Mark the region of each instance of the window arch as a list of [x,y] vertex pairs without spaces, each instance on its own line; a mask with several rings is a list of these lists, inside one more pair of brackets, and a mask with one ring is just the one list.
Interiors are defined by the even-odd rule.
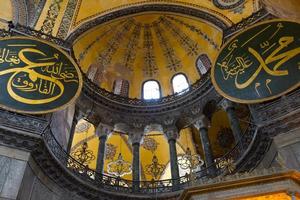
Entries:
[[143,93],[143,99],[147,100],[154,99],[159,99],[161,97],[160,86],[158,82],[154,80],[149,80],[145,82],[144,82],[143,86],[143,90],[142,95]]
[[115,79],[113,86],[113,90],[114,94],[120,95],[121,96],[128,97],[129,89],[129,82],[126,80],[121,79],[117,79],[116,81]]
[[199,74],[202,75],[206,74],[209,70],[210,69],[212,64],[211,63],[210,59],[209,58],[206,54],[202,54],[197,58],[196,65],[197,69]]
[[91,64],[88,69],[87,74],[87,78],[91,80],[92,81],[94,81],[98,68],[96,64]]
[[172,79],[172,85],[174,93],[180,93],[187,90],[189,88],[189,84],[187,79],[185,75],[180,73],[181,74],[176,74]]

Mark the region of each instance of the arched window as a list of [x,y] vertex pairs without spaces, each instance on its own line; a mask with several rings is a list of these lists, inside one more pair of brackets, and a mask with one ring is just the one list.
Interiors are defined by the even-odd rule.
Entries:
[[88,69],[87,74],[87,78],[91,80],[92,81],[94,81],[97,71],[98,68],[96,64],[92,64]]
[[174,93],[180,93],[187,90],[189,87],[189,86],[186,76],[182,74],[179,74],[175,75],[172,79],[172,84]]
[[197,69],[200,75],[202,75],[206,74],[211,67],[211,65],[212,65],[210,60],[208,56],[206,54],[202,54],[197,58],[196,65]]
[[114,94],[120,95],[121,96],[128,97],[129,89],[129,82],[126,80],[118,79],[114,81],[113,90]]
[[149,81],[144,82],[143,87],[143,99],[149,100],[150,99],[159,99],[160,97],[160,87],[158,82],[153,80],[149,80]]

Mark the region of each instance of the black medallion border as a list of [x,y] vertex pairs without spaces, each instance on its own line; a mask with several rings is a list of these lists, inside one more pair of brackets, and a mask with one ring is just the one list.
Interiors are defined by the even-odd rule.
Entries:
[[244,2],[245,4],[245,0],[240,0],[237,2],[231,5],[227,6],[223,6],[223,5],[219,3],[219,0],[213,0],[213,3],[217,8],[225,10],[228,9],[233,9],[243,4]]

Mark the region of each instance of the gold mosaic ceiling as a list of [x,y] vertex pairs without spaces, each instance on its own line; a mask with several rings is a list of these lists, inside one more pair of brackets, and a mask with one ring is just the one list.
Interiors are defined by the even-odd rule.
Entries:
[[[99,80],[94,81],[100,86],[111,91],[113,87],[113,80],[122,78],[129,81],[129,97],[136,98],[141,98],[141,86],[144,81],[150,79],[155,79],[159,81],[162,89],[162,96],[169,95],[173,93],[170,81],[174,74],[181,72],[187,75],[189,83],[193,83],[200,78],[195,65],[195,61],[200,54],[207,54],[212,63],[222,42],[222,29],[215,24],[221,23],[223,27],[229,27],[256,12],[259,8],[259,0],[234,0],[230,1],[220,0],[149,0],[145,1],[137,0],[112,0],[108,1],[98,0],[28,0],[28,4],[32,5],[28,10],[31,17],[28,18],[28,25],[35,29],[47,34],[74,42],[74,53],[85,73],[92,64],[98,66],[101,72]],[[11,1],[3,0],[3,4],[9,4],[0,9],[0,13],[12,13],[6,10],[15,11],[11,7]],[[16,17],[14,13],[4,19],[11,20]]]
[[[88,22],[114,12],[134,7],[146,6],[155,4],[158,5],[172,5],[191,8],[211,14],[222,20],[229,26],[252,14],[254,12],[258,10],[259,6],[258,0],[233,0],[229,1],[225,0],[145,0],[112,0],[108,1],[104,0],[46,0],[40,17],[36,24],[36,29],[41,30],[46,25],[53,24],[52,28],[48,32],[54,35],[58,35],[60,37],[65,37],[84,24]],[[32,0],[37,8],[43,0]],[[48,20],[51,16],[55,16],[55,19],[50,22]]]
[[171,88],[165,87],[170,85],[171,78],[175,74],[181,72],[187,75],[191,84],[200,78],[195,66],[196,60],[200,54],[206,54],[213,60],[220,46],[222,39],[222,32],[217,28],[198,19],[186,16],[169,13],[165,14],[157,13],[146,13],[142,14],[123,18],[98,26],[82,36],[75,42],[74,49],[75,56],[82,69],[89,76],[94,70],[90,69],[97,66],[100,76],[95,75],[92,79],[95,83],[108,90],[112,90],[114,80],[119,79],[124,79],[129,81],[130,85],[130,97],[140,97],[141,86],[144,81],[150,79],[157,79],[163,87],[162,91],[164,95],[172,94]]
[[[147,80],[154,79],[160,83],[163,96],[174,94],[170,83],[173,76],[178,73],[183,73],[187,75],[189,83],[192,84],[198,80],[200,76],[196,68],[196,61],[200,54],[206,54],[212,62],[215,58],[222,43],[222,30],[210,21],[186,15],[170,12],[143,12],[137,14],[123,17],[101,24],[89,30],[77,38],[73,48],[76,58],[82,69],[95,83],[109,91],[113,91],[113,82],[118,79],[129,80],[129,97],[134,98],[141,98],[141,91],[143,82]],[[200,1],[167,1],[172,4],[175,3],[203,10],[229,26],[241,20],[241,18],[252,14],[257,8],[257,1],[247,1],[236,9],[226,9],[222,10],[218,8],[210,1]],[[120,1],[112,1],[111,4],[104,3],[102,6],[110,9],[103,11],[99,11],[102,9],[96,7],[96,1],[90,4],[86,1],[80,5],[89,8],[89,15],[81,11],[81,9],[77,10],[76,20],[73,21],[73,27],[88,20],[93,20],[96,16],[103,15],[109,10],[109,12],[120,9],[142,4],[141,2],[133,1],[126,5]],[[148,1],[143,4],[154,3],[158,2]],[[93,68],[98,68],[96,76]],[[92,72],[94,75],[90,76]]]

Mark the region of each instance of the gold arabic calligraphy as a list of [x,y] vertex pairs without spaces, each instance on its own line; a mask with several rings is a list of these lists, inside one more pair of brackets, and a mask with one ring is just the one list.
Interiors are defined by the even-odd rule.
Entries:
[[[238,49],[238,39],[235,40],[227,47],[228,53],[221,62],[218,62],[217,65],[221,67],[222,72],[224,80],[228,80],[230,78],[234,78],[234,82],[237,89],[243,89],[251,85],[256,79],[259,74],[263,70],[268,74],[272,76],[285,76],[289,74],[289,72],[287,69],[283,69],[285,63],[296,56],[300,54],[300,47],[295,48],[290,50],[286,50],[296,39],[292,36],[284,36],[280,37],[277,41],[270,45],[271,41],[280,31],[284,27],[281,22],[276,25],[277,29],[271,37],[266,41],[260,43],[259,47],[264,50],[260,55],[259,51],[250,46],[247,47],[247,51],[259,62],[259,66],[248,79],[241,81],[240,76],[246,72],[250,67],[256,67],[253,62],[246,53],[241,56],[234,57],[233,52]],[[259,35],[271,27],[271,24],[264,29],[248,40],[241,46],[244,46]],[[271,95],[272,91],[269,84],[273,81],[269,78],[265,80],[265,85],[268,90]],[[261,85],[260,81],[253,84],[257,94],[260,96],[258,89]],[[264,59],[263,56],[264,54],[270,51],[270,50],[274,50]],[[268,65],[274,64],[272,68]]]
[[[7,89],[8,93],[11,97],[19,102],[30,104],[42,104],[49,103],[56,100],[62,96],[64,92],[65,88],[63,82],[74,82],[79,83],[76,74],[72,70],[68,71],[68,69],[63,62],[59,62],[59,55],[55,53],[53,57],[49,57],[43,52],[37,49],[31,48],[24,48],[19,51],[18,54],[14,53],[10,54],[12,52],[9,48],[4,48],[1,55],[0,60],[0,65],[7,63],[9,64],[10,68],[0,71],[0,76],[9,74],[13,74],[9,78],[7,84]],[[43,57],[34,61],[30,60],[26,55],[38,55]],[[24,66],[17,66],[13,68],[11,67],[19,64],[24,62]],[[31,97],[26,97],[29,95],[25,95],[31,92],[32,93]],[[36,95],[43,96],[40,98],[36,98]],[[42,62],[35,62],[40,61]]]

